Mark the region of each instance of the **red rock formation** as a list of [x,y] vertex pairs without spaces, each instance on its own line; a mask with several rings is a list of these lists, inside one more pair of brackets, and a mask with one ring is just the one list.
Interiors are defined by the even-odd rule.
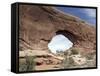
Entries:
[[[53,7],[45,6],[29,5],[20,5],[19,10],[20,10],[19,14],[20,30],[20,36],[19,34],[20,39],[23,39],[20,42],[20,48],[23,48],[27,46],[23,46],[26,44],[33,48],[34,49],[39,49],[37,48],[43,49],[47,49],[47,45],[49,41],[50,41],[53,36],[60,33],[65,35],[66,36],[74,43],[74,47],[82,48],[84,50],[82,51],[88,52],[86,51],[91,52],[96,45],[95,46],[96,42],[96,31],[95,27],[91,26],[85,22],[78,18],[70,15],[69,14],[65,14],[58,10]],[[29,48],[27,47],[27,49],[31,49]]]

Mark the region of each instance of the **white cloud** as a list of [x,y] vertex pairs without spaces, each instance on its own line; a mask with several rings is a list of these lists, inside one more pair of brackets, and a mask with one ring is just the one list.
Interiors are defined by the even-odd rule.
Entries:
[[92,18],[95,18],[96,16],[96,10],[94,9],[84,9],[84,12],[82,13],[84,13],[88,16]]

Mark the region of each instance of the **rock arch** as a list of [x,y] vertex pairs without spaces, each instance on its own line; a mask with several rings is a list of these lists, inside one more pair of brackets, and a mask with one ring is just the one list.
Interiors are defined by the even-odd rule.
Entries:
[[72,43],[75,43],[77,40],[76,36],[70,32],[66,30],[58,30],[57,32],[56,30],[56,35],[61,34],[68,38]]

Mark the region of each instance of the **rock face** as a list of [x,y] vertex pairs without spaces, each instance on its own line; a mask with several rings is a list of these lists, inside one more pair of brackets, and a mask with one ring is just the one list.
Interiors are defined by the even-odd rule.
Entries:
[[39,49],[43,50],[44,49],[48,49],[47,46],[48,42],[52,39],[52,37],[58,34],[62,34],[68,38],[73,42],[74,46],[75,47],[82,48],[84,53],[91,52],[93,50],[95,50],[96,42],[96,31],[95,27],[91,26],[85,22],[78,18],[67,14],[65,14],[58,10],[53,7],[46,6],[28,5],[20,5],[19,8],[19,19],[20,17],[19,21],[20,25],[19,27],[20,27],[19,31],[20,35],[19,34],[20,47],[20,51],[26,50],[29,49]]

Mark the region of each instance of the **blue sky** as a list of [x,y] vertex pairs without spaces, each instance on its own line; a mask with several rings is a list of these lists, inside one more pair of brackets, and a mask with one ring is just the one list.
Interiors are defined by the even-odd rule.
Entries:
[[71,7],[55,7],[58,9],[66,13],[76,16],[89,23],[95,26],[96,24],[96,9],[90,8],[79,8],[73,7],[75,8]]

